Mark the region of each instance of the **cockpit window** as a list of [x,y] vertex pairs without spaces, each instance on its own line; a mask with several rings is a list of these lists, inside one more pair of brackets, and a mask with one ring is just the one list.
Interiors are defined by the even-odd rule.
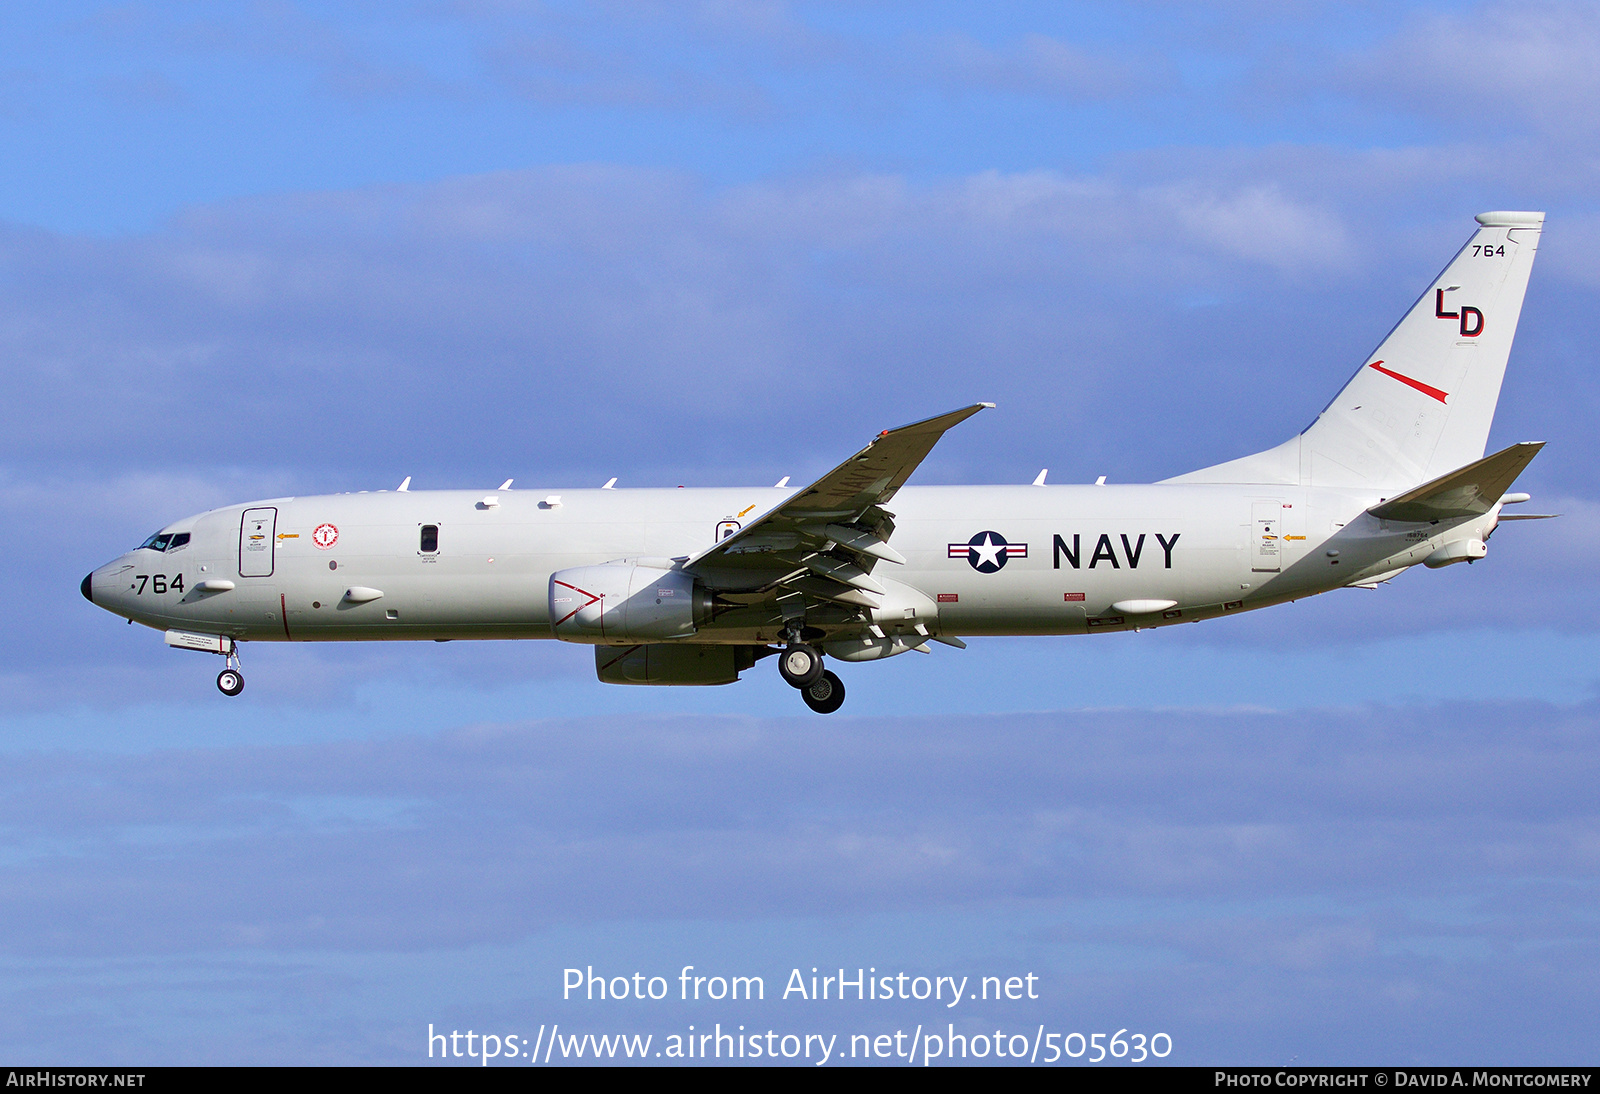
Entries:
[[140,549],[150,549],[161,552],[185,546],[190,542],[191,533],[157,533],[149,537],[145,542],[140,545]]

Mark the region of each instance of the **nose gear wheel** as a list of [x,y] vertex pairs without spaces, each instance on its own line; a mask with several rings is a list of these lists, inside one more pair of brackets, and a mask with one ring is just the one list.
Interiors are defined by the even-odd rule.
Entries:
[[233,642],[225,656],[225,669],[217,675],[217,688],[225,695],[232,697],[239,695],[244,690],[244,679],[242,674],[237,642]]

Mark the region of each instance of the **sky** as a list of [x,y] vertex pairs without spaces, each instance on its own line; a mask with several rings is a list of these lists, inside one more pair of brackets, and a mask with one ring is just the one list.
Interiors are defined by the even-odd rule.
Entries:
[[[1600,392],[1589,342],[1600,278],[1600,13],[1589,3],[784,3],[779,1],[62,3],[0,9],[0,510],[8,524],[0,715],[0,1056],[32,1064],[429,1063],[428,1029],[493,1034],[499,1047],[562,1034],[679,1036],[716,1027],[838,1039],[945,1027],[950,1036],[1167,1035],[1171,1064],[1592,1063],[1600,972],[1600,590],[1589,546],[1600,534]],[[771,671],[716,689],[604,687],[586,650],[555,643],[247,647],[245,695],[219,696],[212,664],[85,603],[81,576],[185,514],[255,498],[412,485],[421,488],[749,485],[819,475],[880,430],[979,400],[998,405],[947,435],[913,483],[1147,482],[1276,445],[1311,420],[1490,209],[1541,209],[1549,214],[1489,446],[1549,442],[1518,484],[1560,520],[1502,527],[1486,560],[1189,628],[1076,638],[991,639],[843,670],[851,697],[839,715],[813,717]],[[814,969],[969,980],[1033,976],[1034,999],[813,1001],[782,990]],[[661,1001],[562,998],[571,968],[668,983]],[[708,977],[762,976],[765,1000],[680,1000],[682,967]]]

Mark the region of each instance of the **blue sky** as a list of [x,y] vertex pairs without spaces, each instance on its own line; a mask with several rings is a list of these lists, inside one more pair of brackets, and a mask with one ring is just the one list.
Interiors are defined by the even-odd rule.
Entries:
[[[674,973],[683,963],[784,978],[792,967],[864,965],[936,973],[1038,972],[1044,998],[980,1016],[1023,1028],[1166,1030],[1180,1063],[1556,1062],[1589,1058],[1597,951],[1597,589],[1590,547],[1600,533],[1593,368],[1600,19],[1587,4],[1078,4],[528,3],[55,4],[0,12],[0,368],[0,507],[9,521],[0,752],[0,1047],[34,1062],[414,1062],[426,1027],[671,1032],[715,1020],[847,1033],[937,1020],[923,1003],[815,1014],[786,1005],[581,1008],[558,994],[568,964]],[[917,474],[921,482],[1149,481],[1273,445],[1310,419],[1491,207],[1550,213],[1491,443],[1550,442],[1521,482],[1560,521],[1504,527],[1485,562],[1183,630],[1069,640],[995,640],[849,669],[846,711],[814,719],[769,672],[720,690],[603,688],[585,651],[540,644],[248,648],[245,696],[217,696],[210,665],[84,604],[80,576],[168,521],[209,506],[292,492],[417,487],[745,484],[818,474],[877,430],[979,399],[1000,405],[951,434]]]

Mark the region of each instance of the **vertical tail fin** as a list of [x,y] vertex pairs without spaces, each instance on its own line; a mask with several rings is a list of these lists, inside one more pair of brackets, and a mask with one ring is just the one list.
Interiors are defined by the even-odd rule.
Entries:
[[1489,212],[1476,217],[1480,227],[1310,427],[1278,448],[1168,480],[1172,482],[1278,483],[1379,489],[1408,486],[1438,477],[1483,456],[1545,214],[1537,212]]

